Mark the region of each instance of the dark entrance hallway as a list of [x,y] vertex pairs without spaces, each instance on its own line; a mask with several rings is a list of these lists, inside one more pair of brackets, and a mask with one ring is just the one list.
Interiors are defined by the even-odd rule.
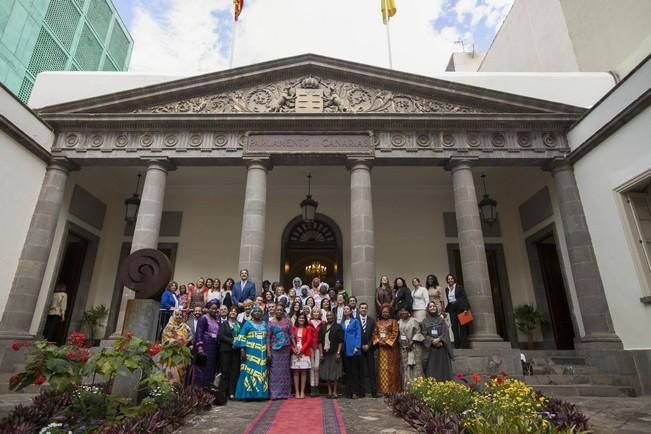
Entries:
[[574,349],[574,332],[569,305],[566,294],[566,290],[562,274],[560,262],[554,237],[550,234],[549,236],[535,243],[538,256],[538,260],[546,297],[548,309],[551,321],[551,325],[557,349]]
[[[281,281],[286,288],[291,287],[291,279],[297,276],[301,278],[305,284],[309,285],[313,277],[319,277],[333,287],[336,279],[343,275],[343,258],[341,233],[337,224],[330,218],[321,214],[317,214],[314,222],[309,223],[305,222],[298,216],[288,223],[282,235],[281,248],[281,258],[280,271]],[[324,267],[319,270],[319,266]]]

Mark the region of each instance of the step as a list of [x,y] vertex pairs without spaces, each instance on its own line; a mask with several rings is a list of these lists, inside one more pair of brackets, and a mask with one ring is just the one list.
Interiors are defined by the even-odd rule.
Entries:
[[533,365],[533,371],[534,375],[598,375],[600,372],[597,367],[582,365],[573,366],[567,365],[546,365],[548,366]]
[[533,361],[534,365],[543,366],[584,366],[588,365],[585,357],[575,356],[556,356],[552,357],[535,357],[528,359]]
[[592,397],[635,397],[635,392],[633,388],[628,386],[594,385],[575,384],[573,385],[531,385],[532,388],[542,393],[546,396],[555,397],[581,396]]
[[595,385],[626,386],[631,386],[633,380],[630,376],[612,375],[605,375],[601,374],[593,375],[561,375],[551,374],[549,375],[536,375],[523,377],[523,380],[526,384],[534,386],[539,385],[576,385],[580,384]]

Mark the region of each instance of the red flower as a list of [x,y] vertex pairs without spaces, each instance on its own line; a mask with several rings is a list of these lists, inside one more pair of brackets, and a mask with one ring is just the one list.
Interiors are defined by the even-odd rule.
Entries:
[[132,332],[128,332],[126,335],[127,340],[128,339],[130,339],[135,335]]
[[77,347],[81,347],[85,346],[87,339],[86,335],[84,333],[78,332],[74,332],[68,337],[67,342],[68,345],[72,345]]
[[20,383],[21,380],[19,375],[15,375],[11,376],[9,382],[11,383],[9,384],[15,385],[19,383]]
[[13,342],[11,345],[11,349],[13,349],[15,351],[21,350],[20,349],[22,345],[18,342]]
[[153,357],[160,352],[160,344],[158,343],[154,343],[148,350],[148,352],[151,357]]
[[78,360],[84,362],[88,361],[88,360],[90,357],[90,353],[91,352],[83,350],[85,351],[80,351],[78,354]]
[[475,383],[480,383],[481,381],[481,377],[480,375],[475,373],[474,375],[473,373],[471,377]]
[[504,371],[500,371],[500,373],[503,377],[507,378],[510,376]]
[[461,379],[465,376],[461,373],[456,373],[455,376],[455,378],[460,379]]
[[34,384],[39,385],[43,384],[46,380],[46,377],[41,374],[39,374],[35,379],[33,383]]
[[74,361],[77,353],[70,351],[66,353],[66,358],[70,361]]
[[499,377],[498,376],[496,380],[498,385],[503,385],[505,382],[503,378]]

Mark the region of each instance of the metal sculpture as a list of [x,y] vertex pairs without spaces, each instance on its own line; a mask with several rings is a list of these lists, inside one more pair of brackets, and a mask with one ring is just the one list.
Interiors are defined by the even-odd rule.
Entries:
[[155,249],[141,249],[130,254],[122,263],[119,270],[118,276],[122,285],[136,292],[136,298],[143,299],[148,299],[156,297],[166,286],[170,282],[172,275],[172,267],[169,258],[163,253]]

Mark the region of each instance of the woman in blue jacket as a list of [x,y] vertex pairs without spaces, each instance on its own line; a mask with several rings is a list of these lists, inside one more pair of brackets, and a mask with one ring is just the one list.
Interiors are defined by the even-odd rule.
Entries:
[[359,382],[360,376],[361,335],[361,326],[360,322],[352,317],[352,310],[347,304],[343,311],[343,319],[341,325],[344,335],[344,365],[348,395],[353,399],[357,399],[360,392],[360,386]]
[[158,329],[156,338],[160,339],[162,331],[167,325],[169,321],[173,311],[179,304],[176,292],[178,289],[178,283],[172,280],[165,289],[161,297]]

